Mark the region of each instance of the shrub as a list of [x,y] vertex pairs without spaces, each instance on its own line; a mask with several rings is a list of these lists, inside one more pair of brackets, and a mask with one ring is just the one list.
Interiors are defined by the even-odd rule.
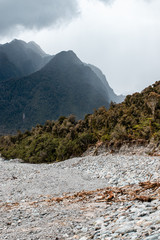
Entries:
[[119,125],[121,124],[117,124],[111,134],[111,138],[114,140],[126,140],[128,137],[127,132],[125,126]]

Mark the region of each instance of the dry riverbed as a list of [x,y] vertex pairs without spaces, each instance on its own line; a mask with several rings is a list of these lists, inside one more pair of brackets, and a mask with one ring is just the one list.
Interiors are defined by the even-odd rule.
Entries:
[[121,239],[133,239],[156,240],[160,239],[160,157],[155,157],[121,154],[107,155],[105,153],[98,156],[88,156],[67,160],[63,162],[47,165],[48,164],[33,165],[19,162],[18,160],[5,161],[0,158],[0,239],[17,240],[55,239],[59,240],[68,239],[72,240],[77,239],[83,240],[92,239],[104,239],[108,240]]

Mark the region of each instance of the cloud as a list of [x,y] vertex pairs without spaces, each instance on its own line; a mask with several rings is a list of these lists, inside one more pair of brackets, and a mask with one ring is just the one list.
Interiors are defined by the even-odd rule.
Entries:
[[98,0],[105,3],[111,3],[115,1],[116,0]]
[[114,2],[116,0],[97,0],[102,2],[105,3],[110,4]]
[[[111,4],[117,0],[96,0],[102,2],[106,4]],[[148,3],[150,3],[156,0],[142,0]]]
[[[71,20],[79,14],[79,0],[0,0],[0,36],[7,36],[18,31],[20,29],[30,29],[28,30],[37,29],[41,29],[52,26],[56,26],[57,24],[67,22]],[[117,0],[96,0],[105,4],[111,4]],[[155,1],[153,0],[142,0],[148,2]]]
[[67,21],[78,15],[78,5],[76,0],[13,0],[0,0],[0,35],[8,35],[11,31],[14,32],[19,28],[34,29],[40,29],[51,26],[51,25],[55,25],[60,22]]

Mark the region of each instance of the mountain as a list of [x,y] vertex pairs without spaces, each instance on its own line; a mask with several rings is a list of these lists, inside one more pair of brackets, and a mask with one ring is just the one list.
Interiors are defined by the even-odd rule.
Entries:
[[0,53],[0,82],[4,80],[5,80],[18,77],[20,76],[20,72],[18,68],[10,61],[5,53],[1,52]]
[[98,109],[92,114],[87,114],[83,120],[76,121],[73,116],[65,117],[61,117],[56,121],[48,121],[43,125],[38,124],[37,126],[30,131],[26,131],[22,133],[19,132],[16,136],[0,137],[0,151],[3,157],[7,159],[18,158],[22,159],[27,162],[34,163],[51,162],[64,160],[73,157],[79,156],[90,147],[95,155],[98,153],[98,146],[103,147],[106,151],[111,152],[118,151],[122,145],[123,148],[131,146],[131,151],[134,151],[135,146],[141,147],[146,145],[146,154],[154,155],[155,153],[159,157],[160,147],[160,81],[159,81],[143,90],[141,93],[135,93],[132,95],[128,95],[122,103],[118,104],[112,104],[108,110],[106,108],[102,107]]
[[[21,40],[14,39],[12,42],[1,45],[0,46],[0,59],[4,58],[4,56],[8,59],[8,63],[5,66],[4,70],[3,72],[3,67],[0,66],[0,81],[2,80],[6,80],[11,77],[21,77],[25,76],[37,71],[50,61],[53,56],[48,55],[43,52],[43,51],[36,43],[32,42],[27,43]],[[10,64],[12,64],[11,71],[13,71],[14,72],[13,76],[11,74],[7,74],[7,68],[9,73],[10,71]],[[14,67],[14,71],[13,70],[13,65]]]
[[40,46],[33,41],[29,41],[31,42],[28,42],[27,47],[31,49],[35,52],[43,57],[45,57],[49,55],[47,54],[42,50]]
[[103,84],[96,74],[78,58],[74,52],[70,51],[63,51],[55,56],[49,63],[40,70],[26,77],[17,79],[13,79],[10,81],[6,81],[0,84],[0,106],[1,116],[0,120],[1,132],[30,128],[38,123],[42,124],[48,119],[58,119],[62,114],[66,116],[72,114],[76,115],[78,119],[83,118],[86,114],[91,113],[97,108],[101,106],[109,107],[110,101]]
[[1,113],[0,124],[0,134],[13,133],[19,129],[24,130],[29,129],[39,123],[42,124],[48,119],[57,119],[62,115],[66,116],[72,114],[76,115],[77,119],[84,118],[85,114],[92,113],[97,108],[101,106],[109,107],[111,101],[114,102],[118,102],[124,98],[123,96],[117,96],[111,88],[101,70],[94,66],[82,62],[73,51],[62,52],[54,56],[48,55],[33,41],[27,43],[21,40],[14,39],[12,42],[0,45],[0,109]]
[[110,101],[117,103],[121,103],[125,98],[125,96],[121,95],[116,95],[113,90],[109,85],[105,76],[100,69],[93,65],[89,64],[87,64],[95,73],[101,81],[106,91],[107,96],[109,97]]

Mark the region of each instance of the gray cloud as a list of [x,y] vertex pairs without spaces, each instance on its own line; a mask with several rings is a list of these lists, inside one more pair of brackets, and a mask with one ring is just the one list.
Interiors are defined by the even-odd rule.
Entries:
[[[54,25],[71,20],[73,18],[78,15],[78,0],[13,0],[0,0],[0,35],[4,37],[5,36],[15,32],[20,28],[31,29],[40,29]],[[107,4],[112,4],[115,0],[96,0]],[[143,1],[150,2],[154,0],[145,0]]]
[[0,0],[0,35],[8,35],[11,31],[15,31],[19,27],[23,27],[29,29],[39,29],[53,25],[55,25],[60,22],[66,21],[71,19],[78,14],[78,8],[76,0],[13,0]]
[[105,3],[110,4],[114,2],[116,0],[97,0],[102,2]]
[[[111,4],[117,0],[97,0],[99,1],[107,4]],[[144,0],[145,2],[150,3],[156,0]]]

